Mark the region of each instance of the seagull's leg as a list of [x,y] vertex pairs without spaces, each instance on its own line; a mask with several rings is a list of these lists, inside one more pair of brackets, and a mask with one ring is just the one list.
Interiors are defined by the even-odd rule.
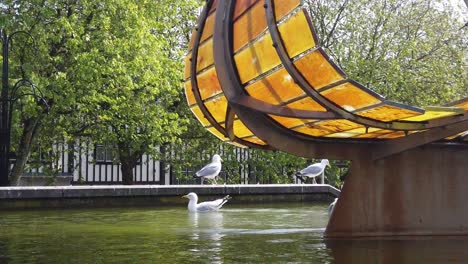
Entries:
[[312,184],[317,184],[315,177],[312,177],[313,181],[312,180]]
[[203,185],[204,181],[204,177],[201,177],[201,185]]
[[217,184],[217,179],[216,181],[217,175],[213,180],[215,184],[216,186]]

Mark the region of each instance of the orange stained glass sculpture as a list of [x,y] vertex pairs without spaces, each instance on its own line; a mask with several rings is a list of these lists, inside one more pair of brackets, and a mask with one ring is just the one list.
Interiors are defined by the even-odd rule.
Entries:
[[[189,106],[202,125],[221,140],[239,146],[277,149],[307,157],[312,151],[319,151],[314,147],[329,142],[337,142],[352,147],[404,138],[414,134],[429,134],[434,140],[449,141],[466,141],[468,103],[466,98],[446,106],[421,108],[390,101],[366,87],[347,77],[320,45],[309,15],[298,0],[269,0],[265,1],[253,0],[240,1],[224,0],[208,0],[197,23],[197,29],[193,31],[188,53],[185,60],[186,66],[184,75],[186,97]],[[340,158],[340,150],[332,154]],[[442,127],[449,128],[438,134]]]

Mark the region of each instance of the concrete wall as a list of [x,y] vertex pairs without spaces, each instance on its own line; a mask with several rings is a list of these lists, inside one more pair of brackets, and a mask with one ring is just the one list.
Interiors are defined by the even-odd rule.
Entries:
[[73,186],[41,187],[0,187],[0,210],[13,209],[48,208],[59,208],[115,206],[159,206],[179,204],[186,204],[187,200],[180,197],[190,192],[196,192],[202,201],[221,197],[230,194],[233,198],[229,203],[257,203],[315,201],[320,202],[329,202],[339,195],[340,191],[329,185],[319,185],[301,184],[281,185],[231,185],[203,186],[185,185],[163,186],[159,185],[105,186]]

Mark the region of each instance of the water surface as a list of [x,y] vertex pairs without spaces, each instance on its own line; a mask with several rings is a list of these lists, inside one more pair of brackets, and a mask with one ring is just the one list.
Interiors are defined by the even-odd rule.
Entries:
[[204,213],[188,213],[185,207],[85,209],[79,210],[52,210],[0,212],[0,263],[463,263],[468,262],[468,238],[375,239],[371,240],[343,240],[323,241],[323,234],[328,218],[326,204],[308,204],[292,203],[276,205],[258,205],[252,206],[228,204],[220,212]]

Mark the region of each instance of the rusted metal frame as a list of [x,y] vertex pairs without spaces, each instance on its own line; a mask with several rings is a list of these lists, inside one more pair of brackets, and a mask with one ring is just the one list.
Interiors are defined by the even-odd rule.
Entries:
[[208,0],[197,22],[197,27],[195,31],[194,41],[191,54],[190,69],[190,77],[192,89],[197,104],[205,117],[215,129],[216,129],[223,135],[227,137],[226,131],[221,127],[208,110],[204,104],[200,94],[198,85],[197,76],[197,67],[198,49],[200,44],[200,40],[202,35],[207,17],[212,5],[214,0]]
[[[211,9],[211,5],[213,4],[214,0],[208,0],[206,5],[200,16],[199,20],[197,24],[198,29],[196,30],[194,43],[192,48],[191,69],[190,68],[191,74],[190,79],[194,96],[196,101],[196,105],[200,108],[205,118],[208,120],[212,127],[219,131],[222,135],[228,138],[232,141],[243,145],[248,147],[261,148],[265,149],[264,145],[258,145],[241,139],[236,137],[231,138],[233,131],[232,132],[233,124],[229,125],[225,123],[226,129],[223,128],[214,118],[205,106],[204,102],[208,99],[202,100],[198,85],[196,69],[198,52],[198,48],[201,43],[200,42],[206,20],[208,16],[207,11]],[[228,107],[227,116],[232,113],[229,110],[229,104]],[[223,96],[219,94],[213,97]],[[230,127],[231,131],[226,130]],[[225,122],[228,121],[226,118]]]
[[[366,126],[396,130],[417,130],[428,129],[424,123],[419,123],[406,121],[397,121],[385,122],[359,116],[345,110],[321,95],[304,77],[292,62],[288,54],[280,35],[276,22],[276,18],[274,12],[274,5],[272,0],[265,0],[265,7],[267,10],[267,23],[273,42],[273,44],[285,68],[297,84],[308,94],[316,100],[319,104],[341,116],[344,118]],[[306,18],[311,26],[310,18],[306,12]]]
[[293,118],[304,119],[330,119],[339,118],[337,115],[331,112],[327,112],[313,111],[294,109],[288,107],[273,105],[249,96],[240,96],[229,103],[235,104],[242,105],[256,111],[274,115]]
[[445,138],[462,132],[468,130],[468,120],[441,127],[434,128],[429,130],[412,134],[405,137],[394,139],[387,142],[375,148],[375,151],[373,151],[372,157],[373,161],[385,158],[392,155],[397,154],[406,150],[414,148],[434,142]]
[[[244,106],[233,104],[231,106],[243,123],[260,139],[277,149],[301,156],[311,158],[319,156],[340,159],[352,159],[357,156],[364,155],[368,153],[369,144],[362,141],[327,139],[319,139],[304,135],[290,130],[281,125],[263,113],[258,111],[253,111]],[[238,94],[244,93],[235,65],[232,54],[232,31],[229,30],[232,25],[232,14],[235,2],[232,0],[220,0],[217,13],[214,32],[214,52],[215,62],[218,78],[228,101],[234,100]],[[346,148],[343,148],[343,143],[346,143]]]
[[[192,55],[191,59],[190,78],[193,93],[196,101],[196,105],[200,108],[205,118],[208,120],[212,127],[219,131],[222,135],[228,138],[232,141],[243,145],[249,147],[261,148],[265,149],[264,145],[258,145],[238,138],[233,135],[233,123],[229,124],[226,122],[233,122],[233,119],[230,118],[225,120],[225,124],[226,128],[223,128],[214,118],[211,114],[206,107],[199,91],[198,83],[197,78],[197,64],[198,50],[203,32],[205,24],[207,18],[214,10],[210,11],[213,4],[214,0],[208,0],[197,22],[197,28],[193,37],[195,38],[192,49],[191,53]],[[228,106],[227,116],[232,114]],[[229,127],[232,130],[228,131]]]
[[449,125],[460,122],[467,121],[468,119],[468,112],[465,112],[464,114],[452,116],[448,116],[424,121],[422,121],[426,123],[426,129],[429,128],[434,128],[441,127]]
[[232,140],[234,140],[236,136],[235,135],[233,129],[234,125],[235,113],[231,108],[231,103],[228,103],[225,120],[225,127],[228,137]]
[[463,103],[468,102],[468,97],[467,97],[456,101],[448,103],[448,104],[445,105],[447,106],[454,106],[459,105]]

